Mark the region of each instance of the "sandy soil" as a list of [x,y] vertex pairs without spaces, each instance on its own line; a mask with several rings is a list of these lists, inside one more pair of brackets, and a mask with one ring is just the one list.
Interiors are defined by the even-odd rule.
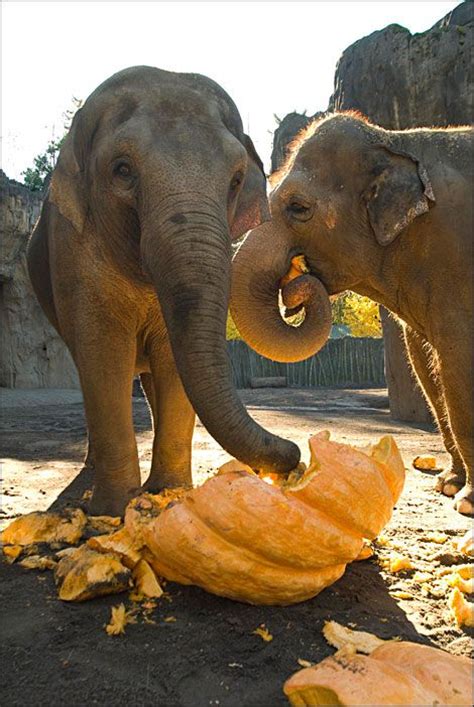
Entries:
[[[289,608],[253,607],[212,596],[200,590],[168,584],[169,599],[161,601],[151,615],[151,624],[141,621],[128,627],[125,637],[108,637],[104,630],[112,605],[128,600],[126,595],[100,599],[81,605],[62,604],[57,598],[51,573],[40,573],[1,563],[0,601],[2,612],[2,700],[4,705],[119,704],[182,706],[220,705],[253,707],[286,704],[281,688],[285,679],[298,668],[297,658],[316,662],[332,652],[320,633],[325,620],[331,619],[387,637],[396,636],[441,647],[458,654],[470,654],[472,634],[457,628],[450,619],[445,598],[426,597],[412,580],[412,572],[394,575],[381,569],[376,556],[370,560],[351,564],[343,578],[312,600]],[[306,460],[308,435],[326,427],[337,441],[364,444],[388,432],[396,436],[408,470],[406,487],[385,535],[421,569],[449,561],[450,538],[464,534],[470,521],[454,512],[451,501],[433,492],[434,475],[413,470],[410,462],[416,454],[435,454],[440,466],[447,461],[439,436],[429,430],[390,421],[386,390],[242,390],[242,398],[255,418],[270,429],[299,443]],[[80,394],[73,391],[2,391],[4,497],[0,517],[2,527],[18,514],[74,503],[93,482],[81,469],[85,440],[84,418]],[[198,423],[195,437],[194,472],[197,482],[206,478],[228,457]],[[141,464],[146,478],[151,452],[151,431],[145,400],[134,399],[134,412]],[[252,631],[263,622],[275,638],[267,644]],[[445,545],[437,545],[427,538],[435,529],[449,535]],[[410,592],[412,599],[395,599],[393,591]]]

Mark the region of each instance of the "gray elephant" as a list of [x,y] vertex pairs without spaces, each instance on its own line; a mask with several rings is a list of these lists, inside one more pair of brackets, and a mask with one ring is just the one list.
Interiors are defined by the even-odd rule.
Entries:
[[[432,407],[453,463],[438,479],[438,489],[449,495],[456,495],[456,508],[462,513],[473,514],[473,387],[472,364],[473,338],[473,222],[472,205],[473,133],[471,128],[423,129],[390,132],[367,122],[361,115],[339,113],[311,124],[293,143],[286,165],[272,178],[273,190],[270,198],[272,221],[253,230],[238,251],[233,266],[232,314],[243,337],[264,355],[283,360],[297,360],[311,352],[314,341],[319,348],[324,321],[320,326],[304,321],[299,331],[283,326],[278,307],[278,287],[293,255],[305,253],[312,274],[320,279],[330,295],[349,289],[382,303],[402,320],[409,354],[419,382]],[[299,302],[311,304],[311,297],[303,292]],[[296,279],[286,287],[298,288]]]
[[132,419],[131,398],[133,376],[140,374],[154,420],[153,458],[148,486],[150,490],[191,484],[191,445],[196,411],[206,428],[229,453],[256,468],[286,471],[296,466],[300,456],[296,445],[269,434],[250,418],[232,386],[225,336],[230,286],[231,240],[268,218],[265,175],[250,138],[244,134],[238,109],[222,88],[205,76],[167,72],[149,67],[133,67],[115,74],[96,89],[75,116],[52,177],[50,188],[28,248],[28,267],[35,292],[47,316],[67,344],[79,371],[96,479],[90,509],[94,513],[119,514],[140,485],[139,463]]

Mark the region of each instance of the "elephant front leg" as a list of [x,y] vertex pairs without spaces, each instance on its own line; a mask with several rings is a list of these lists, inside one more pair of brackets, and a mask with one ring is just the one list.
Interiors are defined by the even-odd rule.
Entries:
[[141,378],[152,412],[154,427],[154,436],[151,472],[145,486],[148,491],[157,492],[165,488],[192,486],[192,442],[195,420],[195,413],[185,393],[170,350],[161,354],[160,361],[155,356],[151,361],[151,376],[146,374]]
[[466,475],[464,465],[448,422],[447,411],[447,406],[439,376],[439,364],[437,354],[432,348],[422,337],[407,326],[404,326],[404,333],[408,354],[419,384],[429,404],[443,438],[444,445],[451,458],[449,466],[438,475],[436,483],[436,490],[448,496],[453,496],[464,486]]
[[75,359],[79,371],[89,434],[89,450],[93,449],[95,474],[94,487],[89,509],[92,514],[117,516],[122,515],[127,504],[140,487],[140,477],[138,457],[132,417],[132,389],[136,352],[135,341],[116,340],[109,331],[104,337],[97,331],[94,340],[94,350],[76,351]]

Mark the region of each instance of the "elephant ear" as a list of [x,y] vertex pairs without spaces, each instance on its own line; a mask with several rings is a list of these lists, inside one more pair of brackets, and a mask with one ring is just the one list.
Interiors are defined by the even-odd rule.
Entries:
[[246,176],[239,195],[234,216],[230,228],[232,239],[236,239],[262,223],[270,220],[270,215],[266,190],[266,178],[262,162],[257,153],[250,137],[244,134],[242,142],[247,151],[248,161]]
[[49,202],[54,204],[62,216],[70,222],[78,233],[82,233],[86,215],[86,205],[84,179],[84,163],[83,134],[84,130],[83,121],[81,114],[84,109],[80,109],[75,115],[69,132],[61,148],[60,154],[52,176],[48,196]]
[[427,212],[435,202],[435,198],[428,174],[417,158],[405,152],[396,151],[384,145],[376,147],[380,156],[377,160],[374,170],[376,177],[365,194],[365,198],[369,221],[378,243],[385,246],[393,242],[400,233],[417,217]]

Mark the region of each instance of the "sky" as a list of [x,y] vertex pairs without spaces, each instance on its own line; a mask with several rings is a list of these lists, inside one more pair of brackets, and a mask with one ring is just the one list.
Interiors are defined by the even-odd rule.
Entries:
[[220,83],[237,104],[246,127],[268,171],[270,164],[272,133],[276,126],[274,114],[281,117],[294,110],[310,114],[326,108],[332,91],[336,63],[343,51],[356,40],[392,23],[402,24],[413,33],[425,31],[460,3],[443,1],[399,2],[381,1],[279,2],[10,2],[3,0],[2,8],[2,167],[9,177],[22,180],[21,172],[32,165],[34,156],[43,151],[51,138],[64,134],[64,112],[72,107],[72,97],[85,99],[101,82],[120,69],[141,63],[169,70],[205,74]]

